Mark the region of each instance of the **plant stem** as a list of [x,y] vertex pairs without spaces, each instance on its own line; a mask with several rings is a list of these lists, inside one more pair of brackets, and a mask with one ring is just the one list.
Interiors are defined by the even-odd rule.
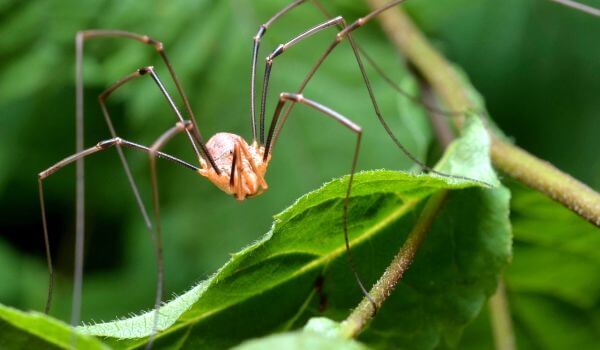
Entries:
[[570,209],[596,226],[600,227],[600,195],[590,188],[569,175],[564,173],[549,163],[537,158],[518,147],[505,142],[497,138],[492,138],[491,154],[494,165],[512,177],[528,186],[541,192]]
[[[410,266],[421,244],[427,235],[435,217],[441,208],[447,196],[448,191],[440,191],[429,198],[415,225],[400,250],[377,283],[371,289],[370,294],[378,309],[392,292],[396,285]],[[366,297],[361,302],[357,307],[342,324],[342,334],[349,338],[355,337],[364,329],[366,325],[374,316],[375,310],[372,304]]]
[[488,300],[488,305],[490,309],[490,317],[496,350],[515,350],[516,348],[515,340],[507,297],[504,282],[502,277],[500,276],[496,293]]
[[[546,195],[570,209],[596,226],[600,227],[600,194],[547,162],[539,159],[518,147],[489,132],[492,140],[491,158],[495,167],[528,186]],[[446,59],[431,46],[425,37],[400,8],[392,8],[378,16],[384,30],[394,45],[419,71],[441,97],[450,109],[456,111],[463,111],[476,109],[473,103],[469,98],[462,80]],[[379,8],[386,4],[389,0],[366,0],[373,9]],[[464,117],[454,119],[457,127],[461,127]]]

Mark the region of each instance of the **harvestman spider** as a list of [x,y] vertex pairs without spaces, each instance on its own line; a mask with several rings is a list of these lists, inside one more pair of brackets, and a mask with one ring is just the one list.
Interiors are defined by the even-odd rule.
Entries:
[[[392,82],[366,53],[353,40],[351,32],[361,27],[382,12],[407,0],[395,0],[348,25],[342,16],[329,19],[303,32],[286,43],[280,45],[267,57],[262,90],[259,120],[259,134],[257,138],[255,98],[256,64],[261,40],[268,28],[280,17],[308,0],[296,0],[278,12],[260,27],[253,41],[250,103],[253,140],[249,143],[239,136],[231,133],[218,133],[205,142],[199,129],[188,99],[166,54],[162,43],[145,35],[115,30],[91,30],[79,32],[76,37],[76,95],[77,153],[64,159],[38,174],[38,179],[45,245],[49,272],[49,288],[45,312],[50,310],[53,286],[53,273],[43,192],[43,180],[73,162],[77,162],[76,248],[74,286],[71,323],[79,324],[83,260],[83,224],[84,202],[83,181],[84,177],[83,158],[115,146],[147,228],[152,235],[156,252],[158,273],[155,306],[157,312],[162,298],[163,273],[158,190],[156,174],[156,157],[162,158],[194,171],[198,174],[207,178],[220,189],[240,200],[259,195],[268,188],[264,177],[276,142],[283,126],[296,103],[308,106],[340,123],[356,135],[356,142],[348,185],[343,206],[343,229],[348,259],[360,289],[370,299],[353,265],[348,236],[348,205],[361,142],[362,130],[357,124],[330,108],[303,96],[304,89],[330,53],[345,39],[350,43],[376,115],[388,134],[401,151],[425,170],[439,175],[460,178],[466,177],[441,173],[428,167],[411,154],[397,139],[383,118],[364,67],[361,55],[399,92],[420,103],[416,98],[408,95]],[[153,47],[161,57],[167,68],[182,100],[187,114],[186,120],[152,67],[144,67],[121,79],[105,90],[99,97],[99,102],[111,135],[110,139],[98,142],[95,146],[83,149],[83,71],[82,62],[84,42],[90,38],[116,37],[131,39]],[[164,133],[149,147],[122,138],[117,135],[106,106],[106,101],[110,94],[131,80],[144,75],[150,76],[166,99],[177,119],[176,124]],[[275,58],[297,43],[325,29],[333,27],[340,28],[334,40],[311,69],[296,93],[281,93],[265,140],[265,109],[270,75]],[[129,148],[147,153],[150,159],[152,186],[152,198],[156,227],[153,227],[121,147]],[[160,151],[173,137],[184,132],[190,142],[199,165],[194,165],[169,154]],[[465,112],[442,111],[424,104],[428,110],[449,115],[461,115]],[[325,16],[330,17],[318,1],[312,2]],[[158,313],[156,314],[152,335],[156,330]],[[378,306],[373,303],[375,311]]]

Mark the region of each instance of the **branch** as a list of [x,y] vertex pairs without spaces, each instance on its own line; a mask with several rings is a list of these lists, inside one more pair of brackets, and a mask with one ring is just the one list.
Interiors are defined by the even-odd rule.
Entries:
[[[495,167],[528,186],[543,193],[576,213],[593,224],[600,227],[600,195],[589,187],[563,172],[547,162],[537,158],[520,148],[489,132],[492,140],[491,158]],[[381,14],[379,18],[384,30],[395,46],[421,73],[441,97],[450,109],[457,111],[476,110],[476,107],[468,97],[467,91],[462,81],[450,64],[429,43],[426,38],[401,9],[394,8]],[[389,0],[366,0],[374,10],[386,4]],[[454,119],[457,127],[461,127],[464,117]]]
[[[382,276],[373,287],[369,293],[378,310],[379,309],[413,262],[415,255],[426,236],[432,224],[434,219],[441,208],[447,196],[448,191],[441,191],[431,196],[428,200],[415,225],[400,250]],[[375,310],[370,300],[365,297],[357,307],[342,324],[342,334],[349,338],[357,336],[365,327],[375,314]]]
[[500,276],[496,293],[489,299],[488,303],[490,311],[490,320],[492,325],[492,329],[494,337],[495,349],[498,350],[515,350],[516,348],[515,340],[506,291],[504,282],[502,277]]

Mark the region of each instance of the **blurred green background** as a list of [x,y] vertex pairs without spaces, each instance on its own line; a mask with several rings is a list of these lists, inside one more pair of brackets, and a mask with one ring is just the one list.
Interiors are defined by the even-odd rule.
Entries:
[[[74,151],[74,35],[79,29],[112,28],[147,34],[162,42],[186,90],[205,138],[219,131],[235,132],[250,139],[249,102],[251,43],[259,26],[289,1],[285,0],[173,1],[107,1],[85,2],[74,1],[0,1],[0,234],[0,302],[23,309],[43,309],[47,281],[36,180],[36,174]],[[406,7],[440,50],[465,70],[484,97],[493,118],[517,144],[598,189],[600,185],[599,135],[600,131],[600,22],[594,18],[543,0],[446,0],[410,0]],[[283,131],[267,176],[270,189],[262,196],[240,204],[188,170],[159,161],[167,296],[180,293],[212,273],[234,252],[268,232],[273,216],[306,192],[328,180],[348,172],[355,137],[336,124],[299,105]],[[156,271],[152,246],[114,150],[93,156],[87,161],[86,262],[83,304],[83,320],[106,320],[152,307]],[[305,95],[339,111],[362,126],[365,134],[359,168],[409,169],[413,166],[393,145],[377,122],[348,45],[339,47],[306,90]],[[85,43],[85,96],[86,146],[110,137],[97,102],[97,95],[111,83],[142,66],[154,65],[174,96],[175,91],[155,50],[130,40],[100,39]],[[58,272],[53,315],[66,320],[69,315],[74,232],[74,167],[65,168],[45,182],[52,248]],[[116,92],[108,102],[119,136],[148,146],[176,120],[150,78],[141,78]],[[269,117],[280,91],[294,91],[318,56],[334,37],[331,29],[289,50],[275,61],[267,110]],[[418,117],[401,114],[406,100],[398,96],[370,69],[374,87],[385,115],[401,140],[421,158],[426,158],[431,134]],[[356,39],[395,80],[409,86],[412,82],[401,59],[374,22],[356,32]],[[324,19],[310,3],[291,12],[268,31],[263,41],[261,57],[300,32]],[[126,152],[146,203],[151,205],[147,156],[133,152]],[[331,13],[340,14],[350,21],[368,12],[362,1],[323,1]],[[194,159],[185,138],[178,138],[165,150],[190,161]]]

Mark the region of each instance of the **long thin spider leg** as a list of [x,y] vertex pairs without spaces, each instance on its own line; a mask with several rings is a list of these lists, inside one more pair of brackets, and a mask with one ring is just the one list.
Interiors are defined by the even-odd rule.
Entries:
[[162,299],[164,280],[164,265],[162,247],[162,235],[160,215],[158,184],[156,165],[156,151],[153,145],[149,154],[152,191],[152,200],[154,212],[156,229],[153,236],[157,265],[157,283],[154,310],[154,318],[150,337],[145,349],[151,349],[155,336],[157,332],[159,316],[160,306]]
[[[141,75],[150,74],[150,75],[159,88],[169,104],[171,108],[176,115],[180,123],[185,123],[185,120],[174,102],[158,76],[154,70],[153,67],[149,66],[139,70]],[[192,121],[192,123],[194,126],[191,130],[186,128],[185,131],[196,153],[199,154],[196,144],[194,140],[193,132],[196,128]],[[220,174],[220,169],[216,165],[213,158],[202,143],[202,149],[217,174]],[[201,157],[197,160],[201,161]]]
[[[106,105],[106,101],[111,94],[120,87],[141,75],[139,69],[121,79],[109,87],[100,94],[98,98],[103,114],[112,138],[117,137],[116,131],[112,122],[108,109]],[[138,186],[134,179],[127,161],[120,145],[116,145],[116,149],[130,185],[134,194],[138,206],[148,230],[152,233],[153,228],[147,211],[140,194]]]
[[[365,22],[364,18],[360,18],[347,27],[345,22],[338,25],[341,30],[336,36],[332,43],[325,51],[313,66],[297,90],[297,93],[302,93],[312,78],[333,50],[345,39],[349,36],[349,27],[353,30],[362,26]],[[295,106],[295,104],[290,104],[282,116],[282,122],[278,128],[274,132],[273,140],[276,141],[278,139],[281,128],[287,118]],[[324,7],[316,0],[310,0],[327,18],[331,17]],[[370,82],[367,86],[372,103],[377,114],[379,109],[376,101],[369,88]],[[395,0],[391,4],[387,4],[386,9],[407,0]],[[361,63],[358,64],[364,81],[367,76]],[[359,58],[354,46],[353,47],[353,52],[358,63],[360,58]],[[411,153],[412,158],[416,158],[412,155]]]
[[[381,124],[397,147],[410,159],[424,170],[440,176],[477,182],[485,185],[491,187],[490,183],[460,175],[447,174],[436,170],[428,166],[411,153],[398,139],[393,132],[385,120],[380,110],[369,79],[353,39],[349,32],[347,32],[347,36],[354,53],[366,86],[376,114]],[[346,30],[351,27],[347,27]],[[377,10],[373,12],[379,11]]]
[[250,92],[251,104],[250,102],[251,110],[251,120],[252,128],[253,142],[257,140],[256,127],[255,93],[256,77],[256,71],[258,55],[259,54],[260,42],[267,30],[275,21],[285,14],[306,1],[307,0],[296,0],[286,6],[274,15],[268,20],[260,26],[257,33],[253,38],[252,60],[251,67],[251,88]]
[[422,101],[418,97],[414,96],[401,88],[399,84],[393,81],[385,72],[365,50],[355,42],[357,48],[362,56],[373,68],[382,79],[391,87],[397,92],[404,97],[413,102],[422,106],[430,112],[446,116],[455,117],[464,115],[466,111],[453,111],[442,109]]
[[[360,53],[365,59],[374,69],[381,78],[397,92],[406,98],[422,106],[429,111],[438,114],[448,116],[460,116],[465,114],[465,111],[450,111],[444,110],[420,100],[418,97],[414,96],[403,89],[387,75],[383,68],[380,67],[373,58],[369,55],[367,51],[355,41],[355,45]],[[318,10],[323,13],[326,18],[331,18],[333,17],[318,0],[310,0]],[[478,111],[478,113],[484,114],[484,111]],[[343,30],[343,27],[339,28]]]
[[185,123],[178,122],[172,127],[166,131],[152,144],[151,148],[154,152],[159,151],[174,137],[182,132],[186,129],[192,129],[193,125],[190,120],[185,120]]
[[[295,92],[301,94],[304,90],[318,69],[324,61],[335,48],[339,43],[336,36],[336,40],[328,47],[315,64],[311,69],[303,81],[300,86]],[[272,137],[273,141],[272,143],[274,147],[274,145],[279,137],[280,132],[282,127],[296,104],[289,104],[287,108],[283,114],[281,118],[282,121],[277,128],[270,132],[274,135]]]
[[[71,325],[76,326],[79,324],[83,274],[83,248],[85,237],[85,225],[84,221],[85,205],[84,160],[82,156],[76,163],[76,224],[75,253],[75,262],[73,292],[71,311]],[[83,109],[84,105],[83,96],[83,46],[84,40],[83,36],[77,35],[75,39],[76,53],[76,153],[83,152],[84,142],[84,126]]]
[[[161,57],[166,65],[176,86],[194,126],[194,138],[204,152],[204,155],[219,174],[211,155],[207,151],[202,137],[197,126],[193,112],[184,91],[164,50],[164,46],[161,42],[147,36],[118,30],[89,30],[78,32],[75,38],[76,69],[75,73],[76,79],[76,152],[82,152],[84,145],[84,127],[83,68],[83,61],[84,43],[87,39],[105,37],[121,37],[135,40],[154,47]],[[84,187],[84,159],[77,160],[76,169],[76,228],[75,251],[75,262],[71,324],[78,325],[80,318],[80,310],[76,307],[80,304],[82,284],[83,263],[84,225],[85,200]],[[200,160],[201,155],[198,151],[195,142],[194,147],[197,156]]]
[[485,185],[491,187],[490,183],[460,175],[449,174],[435,170],[425,164],[417,158],[398,140],[385,120],[380,110],[374,93],[363,63],[357,48],[355,42],[350,33],[354,30],[362,26],[367,22],[382,12],[397,4],[404,2],[405,0],[395,0],[397,1],[392,1],[383,7],[372,12],[366,16],[357,20],[337,34],[342,37],[346,36],[351,46],[362,76],[366,86],[376,114],[380,122],[392,140],[401,151],[409,158],[417,164],[424,170],[440,176],[471,181],[477,182]]
[[43,230],[45,250],[46,256],[49,275],[48,290],[47,297],[44,309],[44,313],[48,314],[51,307],[53,291],[54,283],[54,276],[53,265],[51,255],[49,237],[48,232],[44,197],[43,192],[43,188],[42,179],[38,178],[38,188],[40,201],[40,205],[42,216]]
[[[67,165],[87,156],[112,147],[118,144],[119,145],[147,153],[151,152],[151,148],[117,137],[99,142],[94,146],[72,155],[60,161],[38,174],[43,179],[45,179]],[[185,167],[199,173],[200,168],[197,167],[187,162],[176,157],[163,152],[156,152],[157,157],[171,161],[181,166]]]
[[[98,30],[88,30],[78,32],[76,37],[77,49],[77,71],[82,74],[78,74],[77,94],[82,96],[80,100],[78,97],[78,103],[83,109],[83,99],[82,95],[83,83],[83,76],[81,71],[83,51],[83,42],[88,39],[96,38],[117,37],[131,39],[153,47],[158,53],[168,69],[171,77],[176,86],[179,94],[183,101],[187,113],[194,126],[193,131],[194,139],[203,151],[204,155],[215,169],[218,173],[219,171],[214,162],[211,155],[206,150],[204,140],[200,132],[192,109],[186,94],[166,54],[163,43],[146,35],[142,35],[125,31],[117,30]],[[202,156],[197,151],[196,155],[199,159]]]
[[[343,40],[347,38],[350,44],[374,110],[375,114],[388,135],[396,145],[407,157],[420,166],[424,170],[442,176],[472,181],[478,182],[490,186],[490,185],[482,181],[459,175],[453,175],[440,172],[426,165],[410,152],[396,137],[383,117],[366,71],[355,42],[352,37],[351,32],[361,27],[367,22],[383,11],[403,2],[407,0],[395,0],[359,19],[347,26],[343,20],[338,24],[343,28],[336,36],[333,42],[325,51],[311,69],[297,91],[301,93],[325,60],[330,54]],[[294,103],[285,110],[282,117],[282,121],[276,129],[274,129],[270,147],[271,151],[288,116],[294,107]]]
[[259,170],[255,162],[253,157],[249,152],[247,148],[243,146],[240,147],[240,148],[245,157],[248,161],[252,169],[252,170],[256,175],[259,182],[259,185],[263,187],[262,188],[266,190],[268,187],[264,178],[264,177]]
[[[365,20],[364,17],[358,19],[348,26],[343,22],[338,25],[341,29],[332,42],[313,66],[297,90],[297,93],[302,93],[310,81],[314,76],[323,63],[334,49],[345,39],[349,36],[349,31],[356,29],[364,25]],[[295,106],[295,104],[290,104],[282,116],[282,122],[280,125],[274,132],[273,140],[276,141],[280,134],[282,125],[284,125],[285,121]],[[373,106],[378,117],[381,120],[378,105],[370,88],[370,83],[365,82]],[[364,80],[368,80],[367,76],[354,45],[352,46],[355,57]],[[330,18],[329,14],[317,0],[311,0],[314,5],[327,17]],[[386,5],[386,9],[407,0],[396,0]],[[406,148],[402,146],[401,149],[405,154]],[[410,154],[409,158],[414,159],[416,158],[411,154]],[[382,124],[387,131],[386,125]]]
[[[422,105],[431,112],[449,116],[460,116],[465,114],[465,111],[446,111],[430,105],[422,101],[403,90],[399,85],[392,81],[368,54],[364,49],[355,42],[353,48],[355,56],[358,56],[357,49],[373,67],[376,71],[392,88],[405,97],[416,103]],[[348,36],[351,41],[350,32],[362,26],[366,21],[370,20],[373,16],[366,16],[365,18],[359,19],[349,26],[352,30],[344,30],[346,26],[345,22],[341,21],[337,25],[340,29],[344,31],[343,35],[338,35],[332,44],[324,53],[313,67],[297,91],[297,93],[302,93],[304,89],[312,77],[316,72],[320,66],[337,45]],[[321,4],[318,0],[311,0],[317,9],[324,14],[326,18],[331,19],[332,17],[326,9]],[[281,120],[285,121],[295,106],[295,104],[289,104]],[[388,3],[383,10],[390,8],[407,0],[399,0]],[[280,125],[275,132],[274,140],[277,140],[281,127]],[[382,8],[373,12],[377,14],[382,12]],[[485,115],[485,111],[478,111],[476,112]],[[415,157],[407,154],[414,162]],[[375,110],[379,110],[379,106],[375,106]],[[404,148],[404,153],[407,153],[408,149]],[[359,63],[359,68],[364,69]],[[268,84],[267,80],[262,84]],[[269,76],[270,72],[265,75]],[[294,7],[301,3],[297,3]]]
[[[147,347],[150,348],[157,330],[160,304],[162,299],[164,280],[164,267],[162,249],[162,233],[160,223],[160,209],[159,204],[155,154],[161,148],[175,135],[185,130],[189,130],[192,125],[191,121],[187,120],[184,123],[180,122],[166,132],[155,142],[151,148],[152,152],[149,154],[152,185],[152,196],[156,229],[153,230],[152,225],[140,195],[139,191],[122,150],[121,146],[117,143],[116,148],[139,207],[151,236],[154,245],[157,262],[157,281],[155,303],[155,314],[153,327]],[[136,78],[141,76],[152,68],[142,68],[121,79],[107,89],[99,95],[99,101],[106,121],[112,137],[117,137],[116,133],[106,105],[106,100],[110,95],[114,91],[128,82]],[[167,95],[167,100],[171,103],[170,99]]]
[[186,120],[185,123],[178,122],[172,127],[165,132],[154,142],[150,148],[149,156],[152,188],[152,198],[156,227],[156,233],[153,238],[157,263],[157,291],[155,301],[155,314],[153,322],[153,327],[148,341],[146,345],[146,349],[151,349],[158,329],[158,324],[160,313],[160,305],[162,301],[162,295],[164,291],[164,261],[162,247],[162,229],[160,215],[160,206],[156,160],[156,155],[173,137],[187,129],[193,128],[193,124],[190,120]]
[[[383,68],[370,56],[366,50],[355,41],[355,45],[359,52],[383,80],[398,93],[411,101],[420,105],[430,112],[446,116],[455,117],[464,115],[467,111],[453,111],[441,109],[429,103],[427,103],[409,93],[403,89],[387,75]],[[318,0],[311,0],[314,6],[327,18],[333,18],[333,17]],[[475,112],[484,116],[488,116],[486,110],[472,110]],[[289,105],[285,115],[289,114],[288,110],[295,105]],[[344,27],[339,26],[341,30]]]
[[193,127],[192,121],[186,120],[185,123],[177,122],[175,126],[169,129],[160,136],[152,145],[150,149],[149,156],[152,190],[152,198],[155,220],[156,230],[153,236],[157,265],[157,282],[153,325],[149,339],[146,345],[146,350],[152,347],[158,328],[158,323],[160,315],[160,305],[162,301],[162,296],[164,292],[164,261],[162,247],[162,231],[160,211],[160,204],[156,160],[156,155],[173,137],[187,129]]
[[[314,101],[304,98],[302,94],[282,93],[279,100],[273,120],[276,123],[279,118],[278,114],[282,112],[283,106],[286,102],[295,103],[301,103],[314,109],[335,120],[353,132],[357,135],[356,144],[353,157],[348,187],[345,195],[343,207],[343,229],[348,261],[357,283],[362,292],[371,303],[376,313],[378,306],[372,298],[365,287],[357,271],[355,263],[352,255],[348,233],[348,212],[353,180],[358,160],[362,135],[362,131],[361,127],[342,115],[335,111]],[[269,144],[266,145],[265,154],[268,154],[268,150]],[[271,129],[275,128],[272,121]]]
[[[139,69],[127,76],[121,79],[101,93],[99,97],[99,101],[107,123],[111,132],[111,136],[115,137],[116,133],[107,109],[105,102],[111,93],[128,82],[138,77],[148,74],[150,75],[167,101],[173,112],[174,112],[179,123],[183,125],[191,122],[185,120],[178,108],[173,101],[170,95],[162,83],[152,66],[148,66]],[[196,154],[200,153],[193,139],[193,134],[192,132],[193,128],[184,128],[183,130],[185,131]]]
[[[47,220],[43,190],[43,180],[44,180],[65,166],[77,161],[90,155],[104,150],[114,146],[119,145],[149,153],[151,149],[142,145],[135,143],[117,137],[104,141],[100,142],[94,146],[77,153],[64,159],[38,174],[38,182],[44,237],[48,266],[50,277],[49,281],[48,294],[45,309],[46,314],[49,310],[51,305],[54,275],[50,249]],[[201,170],[195,166],[168,154],[161,152],[155,152],[158,157],[165,159],[197,172]],[[75,308],[80,310],[80,305],[75,303]]]
[[326,21],[315,26],[303,32],[284,44],[279,45],[266,59],[265,68],[262,91],[260,122],[260,144],[264,146],[264,132],[265,118],[266,100],[268,93],[268,88],[273,61],[277,57],[287,50],[289,48],[301,41],[325,29],[344,23],[344,19],[340,16]]
[[555,2],[568,7],[596,16],[600,16],[600,9],[571,0],[549,0]]

